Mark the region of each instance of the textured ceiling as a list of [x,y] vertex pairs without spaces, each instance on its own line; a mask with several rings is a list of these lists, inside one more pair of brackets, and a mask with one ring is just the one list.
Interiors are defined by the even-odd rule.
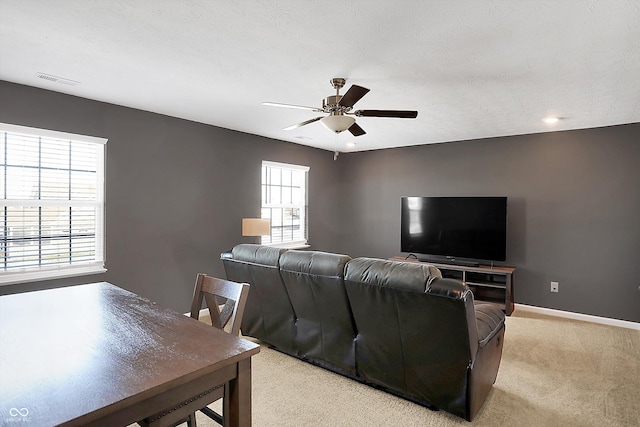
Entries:
[[[640,0],[493,1],[485,0],[434,1],[334,1],[268,0],[259,1],[165,0],[109,0],[80,2],[75,0],[0,0],[0,79],[329,150],[356,151],[488,137],[605,126],[640,121]],[[320,107],[323,98],[335,93],[328,81],[333,77],[344,77],[351,83],[372,89],[355,105],[356,109],[418,109],[418,119],[358,118],[357,122],[368,134],[355,138],[347,131],[335,136],[318,122],[287,132],[281,128],[318,116],[315,112],[262,106],[265,101]],[[73,86],[37,78],[39,72],[78,82]],[[549,114],[565,118],[552,127],[540,120]],[[347,142],[356,142],[356,146],[348,149]]]

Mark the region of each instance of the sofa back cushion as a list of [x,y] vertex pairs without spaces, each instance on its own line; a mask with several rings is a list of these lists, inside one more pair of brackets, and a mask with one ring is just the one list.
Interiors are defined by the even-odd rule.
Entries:
[[345,275],[345,285],[354,318],[357,333],[356,342],[356,366],[358,374],[365,379],[377,383],[422,402],[430,403],[442,408],[459,405],[458,411],[464,411],[467,382],[467,369],[471,362],[471,352],[468,325],[468,313],[473,313],[473,299],[471,291],[461,282],[449,279],[442,279],[438,269],[430,265],[365,258],[355,258],[347,264]]
[[316,251],[289,250],[280,257],[281,275],[296,314],[295,343],[300,356],[331,369],[351,376],[355,376],[355,347],[354,343],[355,333],[352,317],[343,282],[345,265],[351,259],[349,256]]
[[234,260],[257,264],[265,266],[275,267],[279,267],[279,261],[281,254],[286,250],[279,248],[254,244],[239,244],[232,249],[232,255]]
[[233,248],[231,257],[223,256],[222,259],[227,279],[232,281],[249,283],[251,286],[241,326],[242,334],[260,339],[286,352],[293,352],[294,328],[295,316],[285,287],[280,276],[279,267],[280,257],[286,250],[277,248],[253,244],[240,244]]

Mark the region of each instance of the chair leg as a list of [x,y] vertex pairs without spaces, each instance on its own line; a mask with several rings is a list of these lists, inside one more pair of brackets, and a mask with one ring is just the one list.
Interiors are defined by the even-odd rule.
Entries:
[[217,423],[223,426],[224,426],[223,418],[224,417],[219,414],[211,409],[207,407],[203,407],[205,408],[200,409],[201,412],[210,418]]
[[187,417],[187,423],[188,427],[197,427],[197,426],[195,414],[194,412]]

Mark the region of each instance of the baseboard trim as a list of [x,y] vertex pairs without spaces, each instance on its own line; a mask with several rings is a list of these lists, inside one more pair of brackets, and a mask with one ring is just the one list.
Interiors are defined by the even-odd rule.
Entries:
[[[209,315],[209,311],[208,308],[204,308],[199,311],[199,318],[205,317]],[[183,313],[185,316],[190,317],[192,313],[188,312],[187,313]]]
[[[640,323],[590,315],[540,307],[539,307],[516,303],[514,309],[524,311],[564,318],[589,322],[594,323],[631,329],[640,331]],[[208,316],[208,309],[201,309],[198,316],[201,318]],[[184,313],[185,316],[190,316],[190,313]]]
[[631,329],[640,331],[640,323],[596,316],[570,312],[559,310],[533,306],[522,304],[515,304],[515,309],[518,310],[564,318],[583,321]]

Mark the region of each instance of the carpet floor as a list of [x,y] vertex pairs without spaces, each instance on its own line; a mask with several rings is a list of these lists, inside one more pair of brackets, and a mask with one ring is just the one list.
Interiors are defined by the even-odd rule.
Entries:
[[[252,417],[254,426],[455,426],[584,426],[640,426],[640,331],[517,311],[507,321],[503,355],[497,379],[482,409],[472,423],[442,411],[433,411],[275,351],[263,345],[260,353],[252,359]],[[207,427],[217,425],[198,412],[198,426]]]

